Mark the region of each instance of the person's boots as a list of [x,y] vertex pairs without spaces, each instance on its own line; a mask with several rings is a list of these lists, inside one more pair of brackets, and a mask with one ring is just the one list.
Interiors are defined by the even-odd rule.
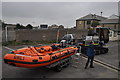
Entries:
[[83,68],[86,69],[87,69],[87,67]]
[[90,66],[90,68],[94,68],[94,66]]
[[87,67],[86,65],[84,69],[87,69]]

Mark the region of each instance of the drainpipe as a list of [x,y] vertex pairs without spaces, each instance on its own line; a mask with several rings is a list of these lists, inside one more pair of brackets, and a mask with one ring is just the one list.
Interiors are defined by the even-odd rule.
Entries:
[[58,28],[57,35],[56,43],[58,43],[59,36],[60,32],[59,34],[59,30]]
[[6,34],[5,32],[6,35],[6,43],[8,40],[8,30],[7,29],[8,27],[6,25],[5,30]]
[[84,22],[84,30],[85,28],[85,20]]

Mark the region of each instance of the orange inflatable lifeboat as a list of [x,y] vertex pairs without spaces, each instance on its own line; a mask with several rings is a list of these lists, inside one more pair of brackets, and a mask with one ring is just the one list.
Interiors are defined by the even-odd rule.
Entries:
[[60,45],[59,44],[55,44],[53,45],[42,46],[36,47],[32,46],[30,47],[18,49],[13,51],[9,54],[6,54],[4,57],[4,62],[7,64],[13,65],[19,67],[31,68],[45,66],[49,65],[58,61],[65,58],[69,57],[75,53],[75,51],[76,51],[79,49],[73,46],[68,47],[64,48],[60,48]]

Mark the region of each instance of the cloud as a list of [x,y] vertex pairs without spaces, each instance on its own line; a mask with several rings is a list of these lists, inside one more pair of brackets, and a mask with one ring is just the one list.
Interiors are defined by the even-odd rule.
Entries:
[[21,24],[25,24],[35,22],[35,23],[33,24],[38,25],[42,23],[48,23],[48,25],[56,23],[57,24],[62,24],[66,26],[70,27],[75,25],[75,20],[90,13],[94,13],[100,15],[101,10],[103,12],[103,16],[109,16],[113,14],[118,14],[118,6],[117,2],[3,2],[2,7],[3,20],[10,23],[15,23],[20,22]]
[[2,18],[2,3],[0,1],[0,21]]

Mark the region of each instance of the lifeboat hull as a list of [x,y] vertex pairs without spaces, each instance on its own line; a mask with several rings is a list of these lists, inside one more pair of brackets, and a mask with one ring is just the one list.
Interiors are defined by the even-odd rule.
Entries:
[[[7,64],[12,65],[17,67],[32,68],[38,67],[47,66],[51,64],[59,61],[69,57],[74,54],[77,50],[77,48],[73,47],[68,47],[66,48],[53,51],[51,51],[43,53],[45,55],[39,55],[35,56],[37,55],[31,55],[33,56],[29,55],[17,54],[12,53],[14,54],[6,54],[4,57],[4,62]],[[40,54],[42,54],[41,52]]]

